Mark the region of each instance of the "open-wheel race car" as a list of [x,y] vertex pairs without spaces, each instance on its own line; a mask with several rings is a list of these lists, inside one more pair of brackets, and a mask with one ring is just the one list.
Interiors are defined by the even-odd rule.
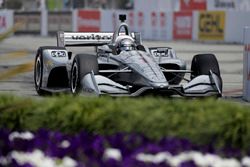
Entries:
[[[127,24],[125,23],[126,15],[120,15],[121,24],[117,28],[114,33],[100,32],[101,33],[83,32],[58,32],[57,37],[57,46],[50,46],[40,47],[37,52],[35,60],[34,75],[35,87],[38,94],[41,95],[48,93],[61,92],[70,92],[74,94],[88,94],[100,95],[107,94],[113,96],[135,96],[151,94],[171,96],[176,95],[192,97],[203,96],[222,96],[222,81],[218,62],[216,58],[213,54],[199,54],[194,56],[192,61],[190,71],[186,67],[186,63],[178,58],[172,48],[168,47],[147,47],[142,44],[140,33],[134,32],[130,32]],[[96,53],[92,54],[86,54],[85,48],[90,46],[96,47]],[[67,49],[71,47],[80,47],[82,54],[75,54]],[[185,78],[186,73],[190,73],[190,79]]]

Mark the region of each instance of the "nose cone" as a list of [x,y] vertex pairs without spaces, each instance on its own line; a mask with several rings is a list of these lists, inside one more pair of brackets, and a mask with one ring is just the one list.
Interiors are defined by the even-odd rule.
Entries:
[[119,55],[119,59],[120,59],[131,68],[149,81],[152,85],[156,85],[161,87],[165,87],[167,83],[168,84],[166,79],[162,71],[159,66],[155,61],[148,53],[136,50],[132,51],[124,52],[123,53]]

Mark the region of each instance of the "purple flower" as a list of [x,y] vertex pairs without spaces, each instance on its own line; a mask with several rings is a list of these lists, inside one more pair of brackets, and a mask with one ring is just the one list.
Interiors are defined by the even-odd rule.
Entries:
[[[239,150],[227,148],[223,149],[216,149],[213,143],[205,146],[194,145],[189,141],[185,139],[172,138],[164,138],[159,141],[153,141],[140,134],[118,133],[107,136],[86,132],[82,132],[78,134],[64,134],[59,132],[42,129],[33,133],[34,137],[31,139],[15,138],[11,140],[9,136],[12,132],[4,129],[0,129],[0,157],[6,157],[10,155],[12,151],[18,151],[22,153],[32,152],[35,150],[41,150],[45,156],[52,158],[62,159],[67,156],[78,162],[77,163],[77,167],[142,167],[170,167],[166,160],[156,162],[160,163],[154,163],[150,161],[146,162],[137,160],[136,157],[139,153],[142,153],[154,156],[161,152],[167,152],[174,156],[184,152],[193,151],[198,151],[201,153],[209,153],[218,154],[223,157],[232,157],[240,159],[243,155]],[[108,149],[118,149],[121,155],[119,159],[111,158],[104,158],[105,152]],[[13,158],[8,166],[15,167],[32,167],[29,163],[21,165],[16,162]],[[195,167],[194,161],[190,160],[181,163],[180,167]]]

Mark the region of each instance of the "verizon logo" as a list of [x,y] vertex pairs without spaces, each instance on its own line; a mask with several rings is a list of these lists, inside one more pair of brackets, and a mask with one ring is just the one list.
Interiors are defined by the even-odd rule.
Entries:
[[96,34],[98,35],[94,34],[89,34],[91,35],[78,35],[72,36],[72,39],[75,40],[111,40],[112,38],[112,36],[104,35],[103,36]]

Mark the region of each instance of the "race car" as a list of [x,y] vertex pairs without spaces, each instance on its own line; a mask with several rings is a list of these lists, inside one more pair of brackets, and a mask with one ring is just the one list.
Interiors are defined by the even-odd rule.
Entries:
[[[34,75],[35,89],[40,96],[49,93],[71,92],[72,94],[93,95],[130,96],[153,95],[170,96],[175,95],[188,97],[213,96],[219,97],[222,96],[222,81],[218,62],[214,54],[198,54],[193,57],[190,70],[185,62],[177,57],[174,50],[169,47],[147,47],[142,44],[141,34],[137,32],[130,32],[129,27],[125,22],[127,15],[119,15],[121,23],[113,33],[103,32],[63,32],[61,31],[57,33],[57,46],[46,46],[38,48],[35,60]],[[85,50],[90,46],[95,48],[95,54],[87,54]],[[74,54],[69,48],[76,47],[81,50],[81,54]],[[190,74],[188,79],[184,76]]]

